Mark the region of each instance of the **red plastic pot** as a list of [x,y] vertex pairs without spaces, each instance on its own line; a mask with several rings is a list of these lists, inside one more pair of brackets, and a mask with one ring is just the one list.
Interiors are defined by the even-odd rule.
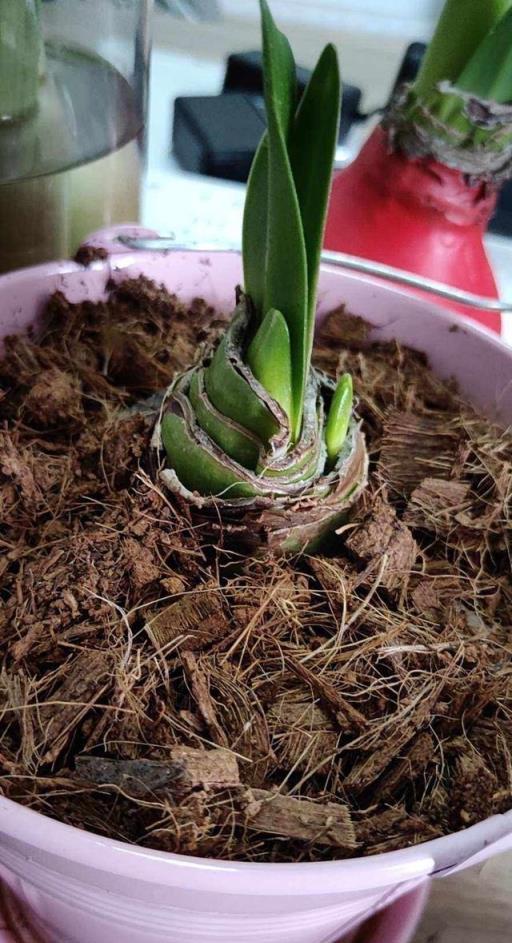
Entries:
[[[355,160],[334,178],[325,241],[326,248],[352,254],[394,266],[479,295],[498,298],[497,287],[483,243],[483,236],[496,202],[496,189],[484,183],[471,183],[462,173],[430,159],[412,159],[391,148],[386,131],[378,125]],[[460,306],[460,311],[497,333],[501,332],[501,315],[495,312],[476,312]],[[444,303],[453,310],[458,308],[451,302]]]

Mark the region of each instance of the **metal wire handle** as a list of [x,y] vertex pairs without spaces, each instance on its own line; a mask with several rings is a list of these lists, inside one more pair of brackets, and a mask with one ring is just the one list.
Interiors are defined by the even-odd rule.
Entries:
[[[512,312],[512,302],[503,301],[454,288],[434,280],[410,273],[404,270],[380,263],[367,260],[349,254],[323,249],[321,256],[322,262],[332,265],[374,276],[396,283],[423,290],[440,297],[480,310],[500,312]],[[240,251],[240,246],[220,242],[215,240],[200,242],[177,242],[172,236],[142,237],[119,235],[118,240],[129,248],[153,251],[187,251],[210,252]]]

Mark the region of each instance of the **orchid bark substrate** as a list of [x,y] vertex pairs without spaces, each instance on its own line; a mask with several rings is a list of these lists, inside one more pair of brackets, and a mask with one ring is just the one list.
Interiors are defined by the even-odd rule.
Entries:
[[[328,46],[296,110],[291,52],[262,2],[269,125],[251,174],[244,224],[244,283],[230,321],[210,307],[225,291],[214,269],[205,298],[182,304],[175,292],[198,285],[196,267],[167,271],[168,288],[125,270],[96,302],[88,291],[98,272],[74,272],[83,301],[71,302],[58,290],[41,313],[41,330],[10,336],[0,361],[0,504],[2,515],[0,626],[0,787],[3,796],[73,826],[160,852],[248,862],[311,862],[374,855],[440,838],[511,809],[510,632],[512,617],[510,498],[512,435],[460,398],[454,382],[438,378],[424,353],[400,343],[408,299],[368,285],[369,324],[337,306],[320,324],[312,359],[318,266],[339,110],[339,78],[334,50]],[[434,355],[453,329],[424,310]],[[41,282],[29,271],[23,316],[40,308]],[[397,306],[398,336],[388,341],[390,304]],[[494,346],[474,336],[490,366],[503,362],[485,354]],[[346,527],[343,519],[364,488],[364,496]],[[304,140],[314,127],[313,151],[305,158]],[[354,386],[368,444],[354,412]],[[321,552],[342,524],[343,540]],[[325,272],[326,299],[337,280]],[[472,379],[470,359],[458,376]],[[370,144],[384,148],[379,128]]]
[[[240,554],[209,543],[197,519],[154,480],[146,462],[157,397],[219,330],[208,301],[218,297],[219,279],[210,284],[208,300],[181,303],[177,295],[141,276],[109,288],[102,300],[71,303],[58,291],[41,312],[42,333],[12,335],[0,360],[0,500],[3,544],[0,613],[0,787],[4,796],[68,824],[144,848],[202,857],[261,862],[319,861],[378,854],[447,835],[511,808],[509,758],[512,750],[510,660],[512,612],[510,498],[512,431],[497,428],[430,370],[424,354],[392,341],[368,345],[370,325],[336,308],[320,324],[313,359],[330,377],[352,375],[358,388],[372,462],[365,496],[332,553],[279,557],[271,550]],[[345,378],[334,401],[338,416],[344,416]],[[168,276],[174,288],[183,275],[171,269]],[[395,294],[398,315],[408,305]]]

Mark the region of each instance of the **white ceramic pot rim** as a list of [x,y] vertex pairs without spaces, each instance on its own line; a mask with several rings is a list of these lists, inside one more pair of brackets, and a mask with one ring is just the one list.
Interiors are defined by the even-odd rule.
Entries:
[[252,871],[255,880],[254,893],[282,896],[285,885],[288,893],[300,895],[310,892],[310,882],[321,879],[322,893],[331,894],[341,889],[345,875],[349,872],[351,889],[367,887],[370,875],[372,886],[393,884],[404,879],[412,880],[446,871],[478,853],[486,846],[512,832],[512,811],[489,818],[469,828],[416,846],[371,856],[313,863],[258,863],[225,861],[154,851],[84,831],[51,818],[0,796],[0,832],[4,821],[9,839],[21,842],[32,848],[36,845],[44,849],[46,853],[98,871],[102,869],[102,860],[108,860],[107,872],[156,884],[189,887],[192,871],[196,888],[214,891],[216,883],[223,893],[239,893],[239,879],[245,887]]

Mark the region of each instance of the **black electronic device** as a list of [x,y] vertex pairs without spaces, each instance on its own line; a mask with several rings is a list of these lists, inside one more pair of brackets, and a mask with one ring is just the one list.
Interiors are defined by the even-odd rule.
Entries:
[[[173,131],[173,150],[180,163],[185,169],[201,174],[244,182],[247,178],[257,145],[266,126],[263,96],[262,56],[258,51],[230,54],[227,61],[222,95],[197,97],[180,97],[175,101]],[[500,193],[496,210],[489,227],[491,232],[508,236],[512,236],[512,181],[504,184]],[[340,122],[340,142],[345,139],[352,124],[365,118],[360,111],[361,89],[344,84],[342,110]],[[425,43],[415,42],[407,47],[395,80],[393,91],[406,82],[414,82],[426,49]],[[309,70],[298,67],[297,72],[299,95],[303,92],[310,75]]]
[[[257,51],[252,52],[234,53],[228,56],[226,63],[226,69],[223,88],[223,93],[234,92],[246,92],[250,94],[263,95],[263,87],[262,53]],[[310,75],[309,70],[297,66],[297,81],[299,96],[304,91]]]
[[226,95],[198,97],[182,97],[176,99],[174,111],[173,140],[174,152],[182,167],[192,172],[210,176],[245,182],[257,147],[266,127],[266,122],[262,98],[251,95],[234,93]]
[[[173,152],[183,168],[200,174],[245,182],[257,147],[266,126],[266,119],[263,98],[262,55],[258,52],[230,54],[227,61],[223,91],[220,96],[180,97],[175,100],[173,128]],[[340,122],[340,142],[345,139],[353,122],[362,120],[365,116],[360,113],[361,89],[344,85]],[[299,96],[304,90],[311,74],[308,70],[298,67],[297,74]]]
[[394,95],[395,91],[403,84],[413,82],[417,75],[427,47],[425,43],[415,42],[408,46],[401,63],[394,85],[392,95]]
[[[227,59],[225,76],[223,88],[223,93],[244,93],[263,96],[263,65],[261,52],[253,51],[231,54]],[[360,107],[362,94],[360,88],[344,83],[341,113],[340,118],[340,142],[345,139],[351,126],[355,122],[363,120],[366,116],[360,112]],[[297,82],[299,97],[303,93],[311,74],[310,70],[297,66]]]

